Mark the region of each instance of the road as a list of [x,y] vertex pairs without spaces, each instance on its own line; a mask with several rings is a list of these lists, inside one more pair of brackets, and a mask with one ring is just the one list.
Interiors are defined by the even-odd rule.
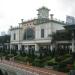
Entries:
[[[19,69],[26,72],[31,74],[30,75],[68,75],[66,73],[63,73],[63,72],[58,72],[51,69],[46,69],[46,68],[33,67],[33,66],[29,66],[24,64],[16,63],[16,62],[12,62],[12,61],[6,61],[6,60],[2,60],[2,61],[0,61],[0,64],[4,64],[20,70]],[[29,75],[28,73],[27,75]],[[26,74],[25,74],[26,75]]]

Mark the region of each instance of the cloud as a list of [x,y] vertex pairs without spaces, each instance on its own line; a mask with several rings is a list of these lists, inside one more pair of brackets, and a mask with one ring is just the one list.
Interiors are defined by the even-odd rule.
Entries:
[[3,13],[0,13],[0,19],[3,19],[5,16]]
[[60,4],[61,2],[62,10],[63,10],[67,12],[69,14],[75,16],[75,9],[74,11],[75,7],[75,0],[59,0]]
[[63,18],[64,20],[65,15],[70,15],[75,16],[75,9],[74,11],[75,7],[75,0],[0,0],[0,31],[3,31],[8,30],[9,26],[10,28],[10,25],[16,26],[20,20],[22,18],[26,20],[33,18],[37,16],[36,14],[37,14],[36,10],[40,7],[44,5],[45,6],[49,8],[50,10],[51,8],[50,14],[52,10],[53,14],[54,12],[55,17],[60,19]]

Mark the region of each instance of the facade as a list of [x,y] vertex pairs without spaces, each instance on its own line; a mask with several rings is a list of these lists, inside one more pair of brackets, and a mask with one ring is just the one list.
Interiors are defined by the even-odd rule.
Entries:
[[58,30],[64,29],[63,25],[64,27],[66,24],[66,23],[55,20],[54,21],[53,14],[50,15],[50,19],[49,16],[49,9],[45,7],[41,7],[43,8],[40,8],[36,11],[38,11],[38,18],[36,19],[25,21],[24,22],[22,18],[22,22],[21,24],[20,22],[18,27],[13,27],[15,28],[11,27],[10,32],[11,37],[10,42],[10,47],[11,49],[24,50],[36,50],[34,51],[43,50],[50,50],[51,48],[51,50],[55,47],[51,44],[52,40],[52,34],[56,32]]

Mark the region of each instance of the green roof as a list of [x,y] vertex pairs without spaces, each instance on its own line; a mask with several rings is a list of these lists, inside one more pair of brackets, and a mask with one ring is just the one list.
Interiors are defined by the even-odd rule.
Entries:
[[75,24],[73,25],[67,25],[63,27],[69,30],[75,30]]

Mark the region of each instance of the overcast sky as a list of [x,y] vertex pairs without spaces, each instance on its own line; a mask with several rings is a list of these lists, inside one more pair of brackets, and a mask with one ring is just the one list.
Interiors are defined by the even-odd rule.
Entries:
[[65,20],[66,15],[68,15],[75,16],[75,0],[0,0],[0,32],[4,31],[8,31],[8,30],[12,24],[12,26],[17,26],[18,24],[19,23],[20,23],[22,18],[25,20],[31,19],[37,17],[37,11],[36,10],[41,7],[44,6],[49,7],[47,8],[51,9],[50,13],[53,13],[55,18],[62,20]]

